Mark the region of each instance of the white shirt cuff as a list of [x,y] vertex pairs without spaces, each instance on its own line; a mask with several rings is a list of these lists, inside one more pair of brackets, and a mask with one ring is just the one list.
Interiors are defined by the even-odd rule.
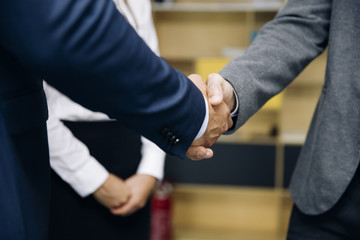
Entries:
[[239,102],[238,97],[236,92],[234,90],[235,99],[236,103],[236,107],[235,108],[231,113],[231,117],[236,117],[238,115],[239,107]]
[[68,182],[73,189],[82,197],[86,197],[94,192],[105,182],[109,175],[109,172],[94,158],[90,156],[90,159],[79,169],[75,172],[70,173],[64,180]]
[[164,175],[164,166],[165,158],[166,154],[159,147],[149,140],[141,136],[142,144],[141,148],[142,158],[137,170],[137,174],[145,174],[150,175],[154,177],[158,180],[162,180]]
[[205,117],[202,125],[199,131],[194,140],[198,139],[199,138],[205,133],[209,120],[209,108],[207,100],[204,95],[203,95],[205,103],[206,111]]

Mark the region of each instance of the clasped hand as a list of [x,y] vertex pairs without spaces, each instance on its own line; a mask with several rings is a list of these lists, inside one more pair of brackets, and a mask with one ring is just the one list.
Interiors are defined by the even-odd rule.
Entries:
[[200,160],[206,158],[211,158],[213,155],[213,151],[209,147],[213,145],[222,134],[232,127],[233,123],[230,112],[234,105],[234,95],[231,85],[218,74],[210,74],[206,82],[203,81],[200,75],[193,74],[188,77],[199,89],[208,100],[209,112],[209,120],[207,128],[203,136],[193,142],[186,154],[187,157],[193,160]]
[[127,216],[144,207],[155,186],[157,181],[155,177],[149,175],[143,174],[136,174],[124,180],[115,175],[110,173],[108,177],[104,183],[93,193],[94,198],[101,204],[110,210],[111,213],[115,215]]

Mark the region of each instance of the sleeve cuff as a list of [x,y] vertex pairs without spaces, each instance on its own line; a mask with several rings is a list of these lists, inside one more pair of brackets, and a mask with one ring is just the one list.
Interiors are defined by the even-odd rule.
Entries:
[[72,174],[68,181],[71,186],[81,197],[85,197],[91,194],[101,186],[105,182],[109,175],[108,171],[95,159],[91,157],[82,168]]
[[232,117],[236,117],[238,116],[239,108],[239,102],[238,97],[236,92],[234,91],[235,98],[236,104],[235,102],[236,106],[235,108],[231,113],[231,117],[234,118]]
[[158,180],[162,180],[164,175],[164,166],[165,158],[166,154],[159,147],[149,140],[143,137],[141,137],[142,144],[141,148],[142,158],[137,170],[137,174],[145,174],[150,175],[154,177]]
[[206,112],[204,120],[202,125],[199,131],[194,140],[195,140],[201,137],[205,132],[206,131],[209,120],[209,108],[207,100],[203,94],[205,104]]

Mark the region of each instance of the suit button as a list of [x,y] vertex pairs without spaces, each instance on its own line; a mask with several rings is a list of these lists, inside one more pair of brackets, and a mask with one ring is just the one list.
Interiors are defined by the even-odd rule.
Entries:
[[174,137],[171,141],[171,145],[175,145],[179,143],[180,141],[180,139],[175,137],[174,135]]
[[170,128],[166,128],[162,130],[161,133],[161,134],[163,137],[164,138],[168,140],[173,136],[173,133],[172,133]]
[[168,132],[170,132],[170,129],[169,128],[165,128],[161,131],[161,135],[165,137]]
[[176,136],[172,135],[174,136],[171,136],[170,140],[169,138],[170,142],[174,142],[176,138]]
[[179,143],[180,141],[180,139],[176,137],[173,133],[170,128],[165,128],[161,131],[161,135],[172,145],[175,145]]

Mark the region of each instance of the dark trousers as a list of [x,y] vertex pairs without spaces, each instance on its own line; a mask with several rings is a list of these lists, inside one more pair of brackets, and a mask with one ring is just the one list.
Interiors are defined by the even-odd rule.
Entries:
[[295,205],[292,211],[287,239],[290,240],[360,240],[360,173],[359,167],[352,181],[343,195],[333,208],[322,214],[313,216],[303,214]]
[[[52,171],[51,176],[52,189],[51,194],[51,205],[49,235],[49,240],[78,240],[82,239],[87,240],[110,240],[114,239],[131,240],[149,240],[150,218],[150,207],[149,200],[144,208],[127,217],[116,216],[111,214],[109,210],[101,205],[91,196],[82,199],[71,187]],[[140,160],[140,136],[115,122],[72,123],[66,122],[73,134],[88,146],[91,154],[109,171],[125,179],[137,172],[136,171]]]

